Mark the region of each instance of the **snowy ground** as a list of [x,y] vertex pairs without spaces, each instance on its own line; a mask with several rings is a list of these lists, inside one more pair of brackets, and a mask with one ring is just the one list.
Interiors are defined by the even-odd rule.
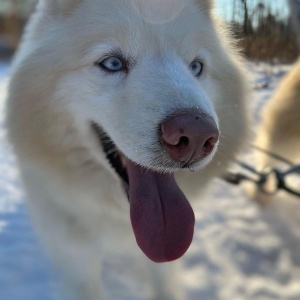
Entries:
[[[197,216],[197,227],[194,244],[184,260],[185,268],[184,279],[188,287],[188,300],[300,300],[300,204],[282,199],[263,209],[259,209],[255,204],[247,200],[242,189],[238,187],[233,187],[221,181],[217,181],[206,200],[200,202],[196,212]],[[57,276],[43,252],[32,229],[26,210],[25,197],[21,189],[13,157],[5,140],[5,132],[3,126],[3,102],[0,101],[0,300],[51,300],[55,298],[57,281]],[[259,111],[290,66],[272,67],[268,65],[252,65],[249,68],[252,78],[253,85],[256,91],[251,103],[254,110],[254,119],[259,121]],[[8,71],[8,65],[0,62],[0,94],[4,94],[5,77]],[[122,279],[116,274],[109,274],[116,285],[122,284]]]

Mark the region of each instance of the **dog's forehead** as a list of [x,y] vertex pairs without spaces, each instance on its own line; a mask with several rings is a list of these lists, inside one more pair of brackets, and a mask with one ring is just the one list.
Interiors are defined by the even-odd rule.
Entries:
[[209,0],[113,0],[115,1],[107,0],[82,0],[82,4],[90,8],[93,8],[94,12],[98,13],[102,12],[109,16],[114,13],[118,14],[121,10],[123,16],[128,15],[128,17],[131,11],[139,16],[140,18],[148,20],[149,22],[158,23],[163,23],[168,21],[174,18],[182,12],[186,8],[190,9],[196,7],[201,10],[207,12],[206,5],[200,3],[205,2],[205,3]]
[[156,24],[160,24],[167,23],[171,21],[177,17],[184,9],[188,4],[186,0],[180,1],[182,0],[153,0],[149,1],[141,0],[130,0],[129,3],[132,8],[132,12],[138,15],[138,17],[148,23]]
[[[87,2],[92,1],[93,5],[84,6],[85,14],[89,16],[88,20],[81,22],[82,26],[77,32],[87,40],[83,45],[99,44],[103,41],[118,45],[123,50],[133,55],[138,54],[147,50],[155,49],[157,52],[160,49],[176,48],[177,52],[185,52],[189,51],[194,54],[207,36],[212,36],[206,32],[212,29],[210,16],[196,5],[195,1],[189,0],[129,0],[99,1],[89,0]],[[79,11],[81,15],[76,17],[84,20],[82,14],[82,10]]]

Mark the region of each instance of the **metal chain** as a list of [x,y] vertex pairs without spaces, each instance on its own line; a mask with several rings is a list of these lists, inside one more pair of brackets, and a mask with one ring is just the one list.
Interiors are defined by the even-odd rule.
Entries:
[[253,167],[243,162],[238,162],[239,166],[246,171],[252,175],[252,177],[243,173],[236,173],[230,172],[223,176],[224,180],[234,185],[238,185],[245,181],[249,181],[257,185],[262,192],[266,194],[273,195],[277,193],[278,191],[283,190],[287,192],[292,195],[300,197],[300,185],[298,191],[290,187],[286,183],[286,177],[292,174],[296,174],[300,177],[300,165],[295,165],[291,162],[275,154],[254,146],[255,149],[264,153],[276,159],[289,165],[289,168],[285,171],[281,171],[276,168],[268,168],[261,172],[258,171]]

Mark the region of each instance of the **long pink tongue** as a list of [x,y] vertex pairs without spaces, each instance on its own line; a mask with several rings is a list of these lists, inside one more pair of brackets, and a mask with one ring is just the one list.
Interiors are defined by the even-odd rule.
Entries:
[[177,185],[173,175],[169,174],[161,174],[147,170],[128,161],[127,169],[129,178],[129,185],[130,209],[131,221],[136,239],[137,243],[148,258],[155,262],[159,263],[176,260],[182,256],[188,249],[192,241],[194,229],[195,219],[193,211],[189,203],[182,192]]

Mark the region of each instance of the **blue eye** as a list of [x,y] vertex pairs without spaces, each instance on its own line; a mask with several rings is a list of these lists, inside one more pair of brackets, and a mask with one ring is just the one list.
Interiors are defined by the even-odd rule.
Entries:
[[190,66],[190,69],[192,73],[195,77],[199,77],[202,73],[203,71],[204,65],[201,61],[197,60],[196,60],[192,62]]
[[98,63],[99,66],[103,69],[110,72],[116,72],[125,71],[126,67],[126,63],[125,65],[119,58],[115,57],[109,57]]

